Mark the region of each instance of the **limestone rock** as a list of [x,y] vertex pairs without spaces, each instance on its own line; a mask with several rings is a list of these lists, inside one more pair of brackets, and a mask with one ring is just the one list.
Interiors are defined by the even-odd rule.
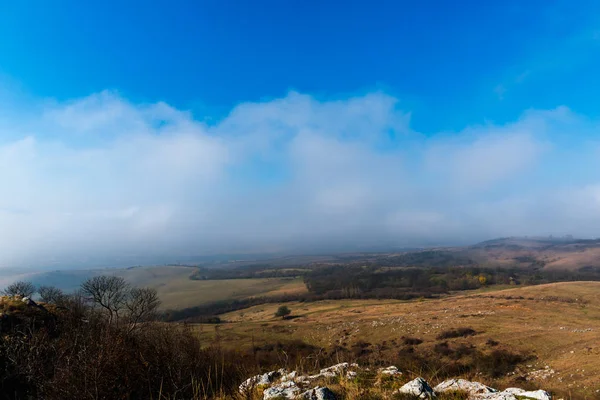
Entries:
[[492,393],[481,395],[477,395],[472,398],[474,399],[481,400],[485,399],[486,400],[519,400],[513,394],[505,392],[495,392],[497,393]]
[[333,366],[323,369],[320,370],[320,375],[323,377],[334,377],[340,375],[346,370],[348,369],[349,365],[348,363],[340,363]]
[[509,393],[518,396],[539,400],[551,400],[552,398],[550,394],[544,390],[528,391],[518,388],[508,388],[503,391],[503,393]]
[[286,374],[282,374],[281,379],[281,381],[288,381],[290,380],[295,381],[298,375],[297,371],[293,371],[291,372]]
[[255,387],[264,386],[271,384],[276,379],[281,376],[281,370],[277,371],[273,371],[263,374],[259,375],[249,378],[241,384],[240,383],[239,389],[240,393],[244,393],[249,390]]
[[299,398],[309,400],[336,400],[336,397],[332,391],[326,387],[316,387],[301,394]]
[[286,381],[272,386],[264,390],[263,395],[263,400],[269,400],[267,399],[277,398],[294,399],[300,394],[301,390],[293,381]]
[[24,297],[20,300],[24,303],[31,306],[37,305],[36,304],[33,300],[28,297]]
[[496,390],[481,383],[477,382],[472,382],[467,380],[461,379],[450,379],[452,380],[447,380],[439,384],[434,388],[434,392],[438,393],[442,393],[448,391],[463,391],[469,393],[471,396],[498,392]]
[[436,397],[435,393],[428,383],[423,379],[423,378],[419,377],[403,385],[398,391],[400,393],[408,394],[419,397],[421,399],[431,399]]
[[400,375],[403,373],[395,366],[391,366],[384,368],[380,368],[378,371],[378,373],[385,375]]

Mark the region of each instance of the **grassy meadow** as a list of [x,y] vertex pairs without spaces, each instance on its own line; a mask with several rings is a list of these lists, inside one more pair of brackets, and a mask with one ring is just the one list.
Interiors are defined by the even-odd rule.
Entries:
[[157,289],[161,302],[161,309],[180,309],[215,302],[222,300],[240,299],[257,296],[273,296],[287,294],[296,294],[305,292],[306,288],[301,278],[266,278],[244,279],[206,280],[193,280],[188,278],[195,270],[189,267],[169,266],[160,266],[156,267],[141,267],[125,270],[121,270],[116,274],[139,286],[149,286]]
[[[433,300],[335,300],[310,303],[291,302],[286,304],[292,311],[292,318],[287,321],[273,316],[280,304],[266,304],[222,315],[221,319],[228,322],[219,325],[199,324],[196,329],[205,343],[217,342],[226,348],[252,348],[297,339],[317,348],[342,349],[374,359],[392,359],[407,352],[417,352],[428,357],[460,357],[459,350],[469,354],[475,349],[490,351],[501,349],[527,355],[527,360],[518,369],[517,374],[497,378],[497,385],[515,385],[515,378],[523,379],[529,386],[553,389],[567,397],[571,392],[584,396],[575,398],[600,398],[600,324],[600,282],[569,282],[474,293]],[[475,332],[466,336],[440,338],[441,333],[454,331],[460,328],[470,328]],[[408,371],[414,374],[435,375],[435,371]]]

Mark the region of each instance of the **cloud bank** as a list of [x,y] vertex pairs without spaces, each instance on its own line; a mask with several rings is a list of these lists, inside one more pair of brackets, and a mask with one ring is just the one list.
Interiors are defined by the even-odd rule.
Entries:
[[84,260],[125,256],[179,256],[243,252],[289,252],[362,249],[443,244],[462,244],[500,236],[568,234],[585,237],[600,237],[600,124],[564,107],[548,110],[527,110],[515,122],[466,127],[463,131],[424,135],[410,128],[410,110],[402,110],[396,98],[380,92],[333,100],[321,100],[308,95],[292,92],[282,99],[237,105],[221,122],[207,123],[164,103],[136,104],[110,91],[67,102],[32,101],[27,104],[3,99],[0,121],[0,267],[48,265],[63,260]]

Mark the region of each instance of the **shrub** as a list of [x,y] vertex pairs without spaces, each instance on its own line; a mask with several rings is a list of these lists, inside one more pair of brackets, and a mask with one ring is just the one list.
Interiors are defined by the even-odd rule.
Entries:
[[424,342],[423,341],[423,340],[418,338],[406,337],[401,338],[403,339],[405,345],[418,345]]
[[290,313],[291,315],[291,311],[287,306],[283,306],[283,305],[279,307],[275,314],[276,317],[281,317],[285,319]]
[[468,328],[462,327],[457,329],[449,330],[445,331],[439,334],[437,337],[438,340],[442,340],[461,337],[465,337],[472,336],[476,334],[476,331],[471,328]]

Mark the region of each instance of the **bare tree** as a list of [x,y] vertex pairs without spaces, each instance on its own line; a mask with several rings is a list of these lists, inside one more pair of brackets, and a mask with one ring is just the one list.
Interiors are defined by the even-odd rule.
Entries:
[[49,303],[56,304],[62,303],[66,298],[65,293],[60,289],[56,287],[52,286],[47,286],[43,285],[38,288],[38,292],[40,296],[40,300],[45,303]]
[[132,288],[129,293],[129,295],[125,303],[125,307],[128,312],[128,317],[129,329],[132,330],[136,328],[139,323],[149,321],[155,319],[160,302],[156,289],[150,288]]
[[36,288],[31,282],[25,281],[16,281],[8,286],[2,293],[8,296],[14,296],[18,295],[24,297],[30,297],[36,292]]
[[131,290],[129,285],[124,278],[115,276],[98,276],[87,279],[81,286],[81,289],[84,295],[97,306],[105,310],[108,316],[109,322],[117,322],[119,318],[119,314],[124,308]]

